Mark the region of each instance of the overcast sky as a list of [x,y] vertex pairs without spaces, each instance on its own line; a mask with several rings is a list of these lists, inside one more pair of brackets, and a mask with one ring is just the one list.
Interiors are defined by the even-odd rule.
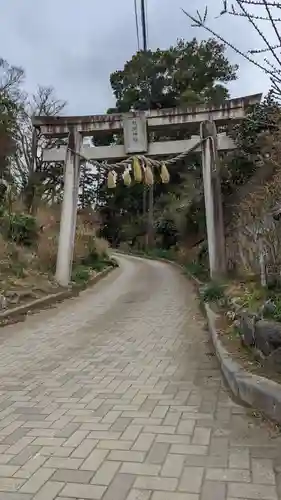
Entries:
[[[102,113],[114,103],[109,83],[109,76],[111,72],[122,68],[125,62],[130,58],[137,48],[133,0],[28,0],[0,0],[0,57],[7,59],[12,64],[22,66],[26,72],[26,87],[28,91],[34,90],[38,84],[54,86],[58,96],[68,101],[67,114],[91,114]],[[205,39],[208,35],[203,31],[190,27],[190,22],[180,9],[182,7],[191,13],[208,3],[210,15],[218,14],[218,4],[223,0],[147,0],[148,10],[149,46],[165,48],[176,42],[177,38],[191,39],[194,35]],[[268,79],[257,69],[229,50],[228,55],[231,61],[240,63],[239,80],[231,84],[230,88],[232,97],[265,91],[268,86]],[[243,49],[257,48],[257,40],[249,26],[238,19],[224,17],[211,24]]]

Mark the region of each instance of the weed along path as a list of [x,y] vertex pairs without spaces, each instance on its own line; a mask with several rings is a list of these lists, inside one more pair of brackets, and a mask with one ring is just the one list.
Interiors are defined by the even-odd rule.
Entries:
[[47,310],[30,317],[23,323],[1,328],[0,336],[0,500],[96,500],[232,500],[236,499],[277,500],[281,467],[281,440],[275,427],[255,417],[231,400],[224,386],[204,325],[192,287],[177,269],[163,263],[119,256],[120,267],[78,298],[67,300],[55,309]]

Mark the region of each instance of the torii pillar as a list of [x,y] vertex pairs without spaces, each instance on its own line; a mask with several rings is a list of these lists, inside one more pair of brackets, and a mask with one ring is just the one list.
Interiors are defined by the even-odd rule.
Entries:
[[223,214],[221,190],[221,185],[219,171],[217,147],[217,135],[215,123],[208,119],[200,124],[200,136],[202,141],[201,145],[202,149],[202,162],[206,219],[208,244],[208,248],[210,271],[210,275],[211,279],[215,280],[224,278],[226,274],[226,259]]
[[71,279],[71,274],[75,239],[77,212],[79,185],[80,163],[80,153],[83,140],[81,134],[74,127],[69,130],[68,145],[66,156],[64,174],[64,191],[61,216],[59,240],[58,249],[56,269],[56,281],[62,286],[68,286]]

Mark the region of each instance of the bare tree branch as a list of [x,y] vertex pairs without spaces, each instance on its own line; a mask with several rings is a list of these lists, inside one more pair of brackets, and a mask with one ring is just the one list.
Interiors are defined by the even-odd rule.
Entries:
[[[32,95],[30,99],[25,98],[19,116],[17,127],[14,135],[17,146],[17,152],[15,156],[13,168],[24,197],[28,194],[28,205],[36,203],[34,196],[38,195],[43,196],[44,192],[49,190],[49,185],[45,182],[56,183],[56,177],[49,175],[53,168],[57,169],[57,165],[44,164],[43,159],[43,149],[52,147],[56,144],[56,139],[45,139],[40,133],[37,137],[37,150],[35,162],[33,152],[33,135],[32,116],[35,114],[52,116],[57,115],[64,109],[66,102],[56,98],[53,87],[47,87],[39,86],[36,92]],[[29,211],[35,207],[28,206]],[[34,192],[33,196],[29,193]],[[60,182],[58,177],[57,182]]]
[[[223,12],[223,14],[227,14],[232,16],[244,18],[248,19],[248,14],[245,14],[241,12],[237,12],[233,7],[233,10],[231,11],[228,10]],[[269,19],[268,17],[251,14],[252,19],[264,21],[268,21]],[[281,22],[281,18],[272,18],[272,21],[275,22]],[[241,3],[243,3],[242,1]],[[219,15],[218,17],[220,17]]]
[[[192,27],[201,27],[218,39],[223,43],[233,50],[238,54],[244,58],[249,62],[253,64],[260,69],[273,77],[275,76],[273,72],[269,70],[256,61],[250,57],[244,52],[238,48],[234,46],[231,42],[228,41],[223,37],[214,31],[198,19],[195,18],[184,10],[185,9],[182,9],[183,13],[192,20],[194,24],[193,23]],[[280,78],[280,82],[281,84],[281,80]]]
[[255,30],[264,42],[266,46],[269,50],[274,58],[275,58],[279,65],[281,65],[281,61],[272,48],[271,44],[269,42],[255,22],[253,18],[250,14],[245,8],[242,3],[241,0],[236,0],[237,3]]
[[262,0],[267,12],[268,16],[270,20],[276,35],[279,42],[281,45],[281,37],[275,23],[276,21],[276,20],[272,18],[271,12],[268,4],[266,0]]
[[[244,51],[216,32],[206,23],[206,8],[203,16],[197,10],[197,18],[182,9],[184,13],[192,22],[192,26],[204,28],[206,31],[219,40],[249,62],[257,67],[269,76],[272,86],[272,90],[281,100],[281,92],[279,93],[281,85],[281,58],[276,51],[281,48],[281,35],[277,27],[276,23],[280,22],[281,18],[274,16],[271,10],[273,8],[281,9],[281,3],[270,0],[235,0],[236,4],[239,8],[239,12],[232,3],[230,10],[228,7],[228,0],[223,0],[223,9],[216,18],[226,15],[230,15],[240,17],[247,19],[266,47]],[[257,23],[259,21],[267,21],[271,27],[278,41],[277,44],[271,43]],[[266,57],[263,63],[251,57],[264,53],[269,53],[276,62],[275,64]],[[254,14],[248,10],[248,6],[263,7],[265,15],[259,15],[255,12]]]
[[10,97],[17,101],[21,96],[22,94],[20,86],[23,82],[24,78],[24,71],[22,68],[14,66],[10,66],[6,60],[0,58],[0,93],[9,95]]
[[[260,54],[268,52],[270,50],[267,48],[263,48],[265,49],[252,49],[248,50],[248,53],[252,55],[256,54]],[[275,50],[279,48],[281,49],[281,45],[276,45],[271,47],[273,48],[271,49]]]
[[[263,0],[241,0],[242,2],[243,3],[249,5],[260,6],[264,5]],[[281,3],[273,1],[268,1],[267,3],[268,7],[273,7],[280,8],[281,10]]]

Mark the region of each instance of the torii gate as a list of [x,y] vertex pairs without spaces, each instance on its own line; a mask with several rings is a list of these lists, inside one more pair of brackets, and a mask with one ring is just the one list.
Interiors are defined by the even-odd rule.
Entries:
[[[68,146],[45,150],[43,156],[45,162],[65,162],[64,179],[64,188],[56,271],[56,279],[62,286],[68,286],[71,277],[79,185],[80,158],[83,157],[88,160],[121,160],[131,155],[140,154],[158,158],[190,151],[201,151],[203,174],[210,274],[212,279],[222,277],[226,271],[225,246],[220,183],[217,161],[217,152],[236,148],[233,142],[225,132],[217,134],[216,128],[241,121],[244,117],[247,107],[261,102],[262,93],[226,101],[223,105],[216,107],[200,107],[152,110],[108,115],[49,117],[36,115],[33,119],[33,125],[42,135],[50,137],[68,137]],[[123,130],[124,136],[124,145],[93,147],[83,145],[83,136],[99,136],[114,132],[117,133]],[[187,139],[162,142],[148,142],[149,132],[179,130],[185,130]]]

